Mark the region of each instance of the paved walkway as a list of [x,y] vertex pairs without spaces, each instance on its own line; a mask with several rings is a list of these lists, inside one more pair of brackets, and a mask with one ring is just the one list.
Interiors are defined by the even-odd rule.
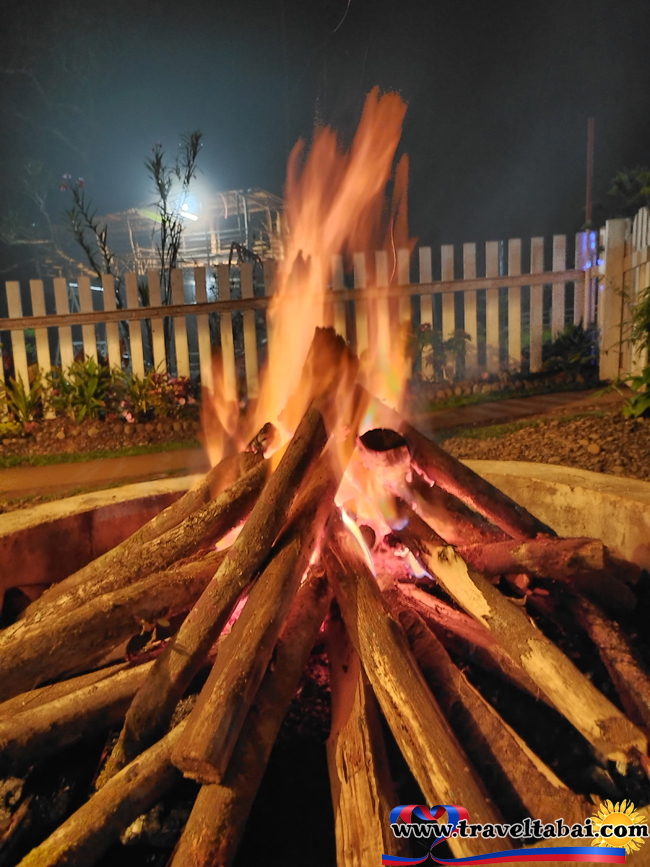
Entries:
[[157,478],[179,473],[190,474],[205,471],[210,467],[204,450],[197,448],[118,458],[109,458],[77,463],[56,464],[45,466],[22,466],[0,470],[0,499],[14,499],[37,494],[57,494],[83,489],[100,488],[115,482],[121,484]]
[[[184,449],[175,451],[120,458],[110,458],[78,463],[58,464],[40,467],[26,466],[0,470],[0,500],[15,499],[40,494],[63,494],[82,489],[101,488],[116,482],[121,484],[183,473],[190,474],[208,470],[208,458],[202,449]],[[508,423],[514,420],[557,412],[577,412],[589,408],[609,408],[624,401],[616,392],[594,398],[595,391],[580,391],[518,398],[437,411],[412,418],[413,423],[426,434],[455,427]]]
[[580,412],[590,408],[599,409],[610,409],[623,403],[624,399],[615,392],[596,397],[602,389],[590,391],[567,392],[510,399],[441,410],[417,416],[413,419],[413,423],[424,432],[431,432],[458,427],[503,424],[521,419],[561,412],[566,413]]

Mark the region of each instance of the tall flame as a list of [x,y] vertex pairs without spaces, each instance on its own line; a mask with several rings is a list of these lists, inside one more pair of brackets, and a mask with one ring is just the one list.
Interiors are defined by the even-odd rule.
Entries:
[[[311,149],[304,158],[302,141],[293,148],[288,165],[282,238],[283,258],[279,261],[273,287],[273,299],[267,312],[268,362],[262,378],[259,400],[241,417],[234,390],[216,386],[211,406],[203,416],[212,464],[228,449],[240,448],[266,421],[271,421],[290,437],[314,390],[303,374],[303,367],[316,327],[326,323],[326,298],[331,281],[333,256],[386,249],[387,275],[379,281],[387,285],[396,271],[396,247],[408,245],[406,214],[407,159],[403,157],[395,172],[392,206],[386,207],[386,188],[391,176],[406,107],[397,94],[380,95],[377,87],[367,97],[360,123],[349,151],[342,150],[331,128],[320,128],[315,133]],[[377,317],[377,338],[374,349],[362,358],[362,377],[368,386],[395,405],[405,379],[404,352],[391,329],[388,308],[389,298],[384,298],[386,315]],[[226,378],[216,371],[215,384],[224,383]],[[285,412],[291,398],[292,412]]]

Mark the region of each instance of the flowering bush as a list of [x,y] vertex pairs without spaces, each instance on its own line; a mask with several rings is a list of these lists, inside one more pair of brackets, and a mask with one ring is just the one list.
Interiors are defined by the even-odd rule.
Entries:
[[175,418],[189,414],[196,405],[196,387],[188,377],[172,377],[165,373],[156,372],[152,370],[143,378],[130,374],[123,373],[116,376],[112,391],[111,403],[117,413],[129,423],[146,420],[155,417],[171,417]]
[[67,370],[55,369],[42,378],[39,374],[27,388],[20,379],[0,386],[0,422],[27,433],[32,421],[48,414],[67,415],[77,422],[87,419],[124,419],[128,424],[155,418],[192,416],[196,415],[199,386],[187,377],[172,377],[166,373],[151,371],[143,378],[98,363],[92,358],[81,361],[75,361]]

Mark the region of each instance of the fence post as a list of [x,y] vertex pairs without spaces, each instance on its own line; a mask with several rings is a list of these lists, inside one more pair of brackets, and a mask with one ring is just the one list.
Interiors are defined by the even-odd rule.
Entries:
[[367,286],[365,253],[354,253],[353,257],[354,271],[354,288],[360,291],[354,302],[355,311],[356,333],[356,349],[358,357],[361,359],[364,353],[368,351],[369,345],[368,301],[364,298],[364,291]]
[[532,237],[531,242],[531,259],[530,270],[531,274],[530,297],[530,308],[529,331],[530,336],[529,353],[529,369],[532,374],[542,370],[543,322],[543,284],[533,284],[532,275],[544,272],[544,237]]
[[[210,336],[209,315],[197,315],[197,329],[199,356],[200,380],[202,388],[211,395],[214,391],[213,382],[212,353]],[[194,267],[194,274],[197,305],[207,303],[206,267]]]
[[[499,288],[486,289],[486,368],[489,373],[499,373]],[[486,256],[486,277],[499,277],[499,241],[490,241],[485,244]]]
[[[12,351],[14,366],[14,374],[16,381],[21,380],[26,390],[29,391],[29,375],[24,331],[21,329],[11,331]],[[6,284],[6,291],[8,306],[9,318],[20,318],[23,316],[19,282],[15,281],[8,281]]]
[[[552,339],[556,339],[563,330],[565,326],[565,282],[553,283],[552,290],[552,296],[551,319]],[[554,272],[566,270],[566,235],[553,235],[552,269]]]
[[[468,380],[478,374],[478,335],[477,312],[477,290],[464,290],[464,312],[465,332],[469,335],[470,339],[465,348],[465,376]],[[467,280],[476,278],[476,243],[464,243],[463,248],[463,278]]]
[[[144,379],[145,374],[141,319],[129,320],[130,349],[131,359],[131,369],[134,376]],[[125,275],[126,296],[128,309],[135,309],[139,308],[139,299],[137,277],[135,273],[130,272]]]
[[[508,346],[509,366],[512,371],[520,371],[521,365],[521,286],[508,287]],[[519,276],[521,272],[521,239],[510,239],[508,243],[508,276]]]
[[[259,378],[255,316],[255,310],[244,310],[243,316],[245,371],[247,386],[247,395],[249,399],[259,398]],[[240,264],[241,299],[254,299],[253,264],[249,262]]]
[[[432,252],[430,247],[419,247],[419,283],[432,283]],[[421,325],[428,325],[433,331],[433,296],[430,294],[420,296],[420,319]],[[422,374],[427,378],[433,378],[434,370],[432,362],[432,350],[427,352],[423,351],[421,360],[422,368]]]
[[600,380],[613,380],[621,374],[624,303],[624,270],[625,236],[628,223],[626,219],[607,220],[605,234],[605,272],[601,295],[598,301],[600,314],[598,318],[601,330],[600,363]]
[[[342,291],[345,287],[344,282],[343,259],[341,254],[336,254],[332,256],[331,264],[332,270],[332,287],[333,291]],[[334,302],[334,328],[337,333],[347,340],[347,326],[346,307],[344,302]]]

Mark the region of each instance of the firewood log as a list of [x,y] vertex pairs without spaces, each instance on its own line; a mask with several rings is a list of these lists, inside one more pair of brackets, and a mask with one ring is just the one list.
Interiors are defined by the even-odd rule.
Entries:
[[211,551],[200,559],[148,577],[130,586],[95,598],[54,618],[42,618],[35,621],[20,621],[10,635],[0,634],[0,654],[4,674],[0,680],[0,700],[6,699],[63,675],[86,670],[99,663],[109,651],[157,620],[191,609],[228,553]]
[[[348,632],[392,732],[428,804],[463,804],[475,822],[499,822],[498,813],[484,787],[434,699],[413,656],[401,625],[390,613],[383,601],[376,581],[365,562],[357,542],[343,526],[339,516],[332,516],[333,534],[322,556]],[[467,840],[457,837],[448,841],[455,857],[484,854],[504,847],[504,840],[477,839]]]
[[106,730],[122,721],[133,697],[154,663],[150,661],[141,665],[124,669],[92,684],[63,696],[8,717],[0,718],[0,774],[20,774],[31,766],[84,738]]
[[522,542],[508,541],[489,544],[459,546],[456,551],[473,569],[487,576],[495,576],[505,574],[520,574],[562,581],[592,599],[616,611],[628,611],[635,607],[636,599],[633,592],[609,573],[607,550],[601,541],[588,538],[568,538],[564,539],[541,539]]
[[506,532],[514,539],[534,538],[540,533],[554,536],[554,531],[461,462],[414,428],[400,415],[376,399],[370,403],[369,411],[377,422],[377,427],[381,426],[399,432],[406,441],[414,468],[429,480],[437,484]]
[[514,662],[497,642],[488,630],[463,611],[413,585],[399,584],[398,589],[401,594],[445,646],[449,645],[449,634],[453,634],[458,641],[453,642],[454,649],[462,648],[474,661],[491,674],[500,677],[538,700],[548,701],[539,688],[519,665]]
[[170,867],[227,867],[231,865],[284,716],[297,686],[331,599],[331,590],[322,572],[315,569],[298,591],[275,649],[273,665],[268,668],[243,726],[222,783],[202,786],[182,836],[171,860]]
[[0,703],[0,721],[16,714],[35,709],[44,704],[64,698],[70,694],[91,686],[111,677],[116,674],[148,661],[148,657],[133,663],[126,661],[111,664],[99,669],[22,693]]
[[461,738],[470,757],[495,796],[501,791],[502,795],[515,799],[520,809],[544,822],[553,822],[561,815],[567,823],[581,822],[592,813],[594,807],[582,797],[574,794],[504,721],[493,707],[467,680],[463,673],[456,667],[443,647],[416,612],[403,602],[402,595],[394,591],[389,596],[389,603],[405,631],[411,648],[428,684],[450,723]]
[[628,717],[641,728],[646,734],[650,735],[650,677],[643,667],[624,632],[616,623],[609,619],[593,604],[585,599],[575,598],[571,606],[577,620],[593,641],[607,669]]
[[237,600],[250,584],[262,565],[285,522],[287,513],[309,468],[317,459],[325,445],[328,436],[322,414],[317,404],[312,404],[300,423],[280,463],[263,490],[241,532],[208,586],[174,637],[157,660],[144,684],[136,695],[126,718],[124,728],[101,779],[107,779],[158,738],[165,730],[176,706],[226,622]]
[[390,826],[390,812],[399,802],[391,776],[376,700],[366,677],[361,668],[359,657],[349,640],[339,612],[334,609],[327,624],[326,641],[332,700],[332,724],[327,746],[328,767],[334,812],[338,867],[377,867],[384,853],[405,857],[410,854],[406,841],[393,835]]
[[306,479],[289,519],[289,524],[272,550],[269,564],[253,587],[243,611],[227,640],[191,714],[187,732],[173,754],[173,761],[186,776],[205,784],[218,782],[222,779],[240,730],[260,683],[293,598],[314,552],[319,545],[339,485],[341,466],[336,472],[327,449]]
[[251,442],[245,451],[225,458],[213,468],[181,497],[153,518],[124,541],[59,583],[52,586],[23,612],[22,617],[30,617],[63,594],[82,583],[100,578],[126,555],[138,548],[168,532],[222,493],[255,466],[263,460],[265,450],[275,441],[277,433],[273,425],[266,424]]
[[54,588],[58,594],[51,604],[43,596],[38,611],[9,627],[1,635],[12,632],[22,624],[41,622],[45,619],[55,618],[103,594],[126,587],[138,579],[167,568],[175,561],[188,556],[201,547],[216,541],[241,522],[250,511],[265,483],[270,465],[269,461],[265,460],[258,463],[215,499],[186,518],[176,526],[149,542],[133,547],[121,548],[118,554],[106,561],[101,571],[92,579],[76,582],[76,576],[64,580]]
[[524,612],[477,572],[471,570],[451,546],[441,546],[439,539],[417,515],[412,514],[407,526],[398,532],[399,538],[407,544],[422,563],[460,607],[485,626],[513,660],[520,665],[552,703],[601,754],[616,762],[624,773],[629,760],[636,760],[638,752],[647,753],[648,744],[645,735],[593,686],[557,646],[547,639]]
[[20,863],[19,867],[86,867],[95,863],[111,846],[119,841],[119,835],[139,816],[154,804],[181,780],[182,776],[171,761],[171,751],[182,735],[186,724],[185,719],[157,743],[127,766],[94,795],[42,843],[31,851]]

